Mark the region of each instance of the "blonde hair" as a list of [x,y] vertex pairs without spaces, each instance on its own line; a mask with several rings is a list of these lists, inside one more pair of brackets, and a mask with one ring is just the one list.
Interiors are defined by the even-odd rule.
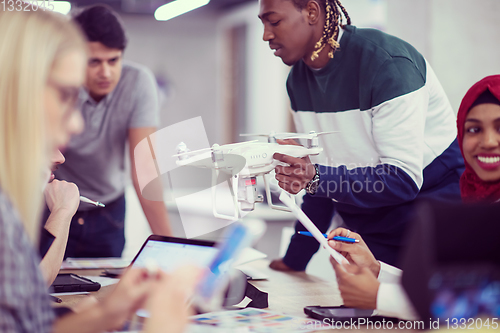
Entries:
[[45,130],[44,90],[52,68],[59,58],[69,50],[86,50],[86,43],[79,29],[65,16],[40,9],[36,11],[24,12],[0,12],[0,188],[9,198],[19,213],[27,233],[37,243],[40,226],[39,216],[42,200],[43,172],[48,166],[48,156],[49,148],[46,141]]

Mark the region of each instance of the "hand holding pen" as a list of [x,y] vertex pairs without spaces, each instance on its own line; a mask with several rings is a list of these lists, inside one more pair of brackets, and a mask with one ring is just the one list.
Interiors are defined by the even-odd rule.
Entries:
[[[71,218],[77,211],[79,204],[79,189],[74,183],[57,180],[53,180],[52,182],[48,183],[44,190],[44,197],[48,208],[52,214],[63,214],[59,215],[64,220],[71,220]],[[57,219],[61,221],[61,218]]]
[[[331,247],[341,253],[352,264],[354,264],[360,267],[368,267],[377,278],[380,270],[380,264],[373,255],[360,235],[345,228],[337,228],[328,234],[328,242]],[[337,240],[339,236],[343,238],[351,238],[355,240],[355,242],[351,242],[339,241]]]
[[[343,302],[346,307],[373,309],[377,307],[377,294],[379,289],[380,283],[377,278],[380,271],[380,263],[376,260],[359,234],[344,228],[337,228],[328,234],[328,245],[342,254],[350,263],[350,265],[339,265],[335,260],[330,260],[335,273],[338,286]],[[338,236],[355,238],[358,242],[353,243],[347,243],[333,240]]]

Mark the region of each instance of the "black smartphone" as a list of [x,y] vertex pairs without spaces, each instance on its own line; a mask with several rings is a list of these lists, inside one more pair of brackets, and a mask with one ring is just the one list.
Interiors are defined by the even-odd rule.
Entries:
[[57,276],[51,287],[54,293],[73,292],[85,292],[96,291],[100,289],[101,285],[98,283],[72,273],[62,273],[57,275]]
[[350,308],[342,306],[327,307],[317,306],[308,306],[304,308],[304,313],[310,317],[315,319],[322,320],[329,319],[329,321],[335,321],[350,322],[354,320],[362,319],[366,324],[366,319],[370,319],[372,322],[385,320],[386,321],[398,322],[400,320],[397,318],[386,317],[374,315],[374,310],[369,310],[353,308]]

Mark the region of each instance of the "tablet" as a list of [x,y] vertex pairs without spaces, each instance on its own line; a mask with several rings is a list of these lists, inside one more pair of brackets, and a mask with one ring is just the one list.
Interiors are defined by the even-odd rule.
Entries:
[[[407,235],[406,248],[402,256],[402,284],[417,313],[429,328],[434,328],[435,323],[447,324],[449,328],[464,327],[478,329],[473,318],[498,318],[500,313],[500,244],[499,240],[500,230],[500,206],[496,204],[465,204],[427,201],[419,203],[414,212],[415,218]],[[477,325],[484,323],[478,319]],[[499,328],[497,324],[492,327]]]

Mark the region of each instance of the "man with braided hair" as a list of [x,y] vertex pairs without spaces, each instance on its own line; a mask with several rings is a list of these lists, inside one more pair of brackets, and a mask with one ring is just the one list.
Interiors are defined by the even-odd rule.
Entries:
[[[414,201],[423,198],[432,198],[446,200],[460,200],[459,177],[464,169],[456,139],[455,116],[447,97],[430,65],[416,49],[404,41],[374,29],[359,29],[352,25],[348,13],[338,0],[260,0],[260,18],[264,26],[264,39],[285,64],[292,66],[287,82],[287,87],[297,131],[337,131],[337,133],[320,137],[320,144],[325,150],[313,162],[307,157],[301,159],[275,153],[274,158],[288,164],[276,167],[276,178],[282,188],[294,194],[305,188],[306,193],[301,207],[322,232],[326,232],[335,212],[339,213],[348,228],[359,233],[377,258],[392,265],[397,265],[404,232],[411,218],[411,209]],[[311,257],[318,250],[318,243],[312,238],[299,235],[297,231],[304,230],[301,224],[296,224],[296,229],[285,257],[271,263],[272,268],[283,270],[304,270]],[[346,17],[347,25],[343,24],[342,16]]]

